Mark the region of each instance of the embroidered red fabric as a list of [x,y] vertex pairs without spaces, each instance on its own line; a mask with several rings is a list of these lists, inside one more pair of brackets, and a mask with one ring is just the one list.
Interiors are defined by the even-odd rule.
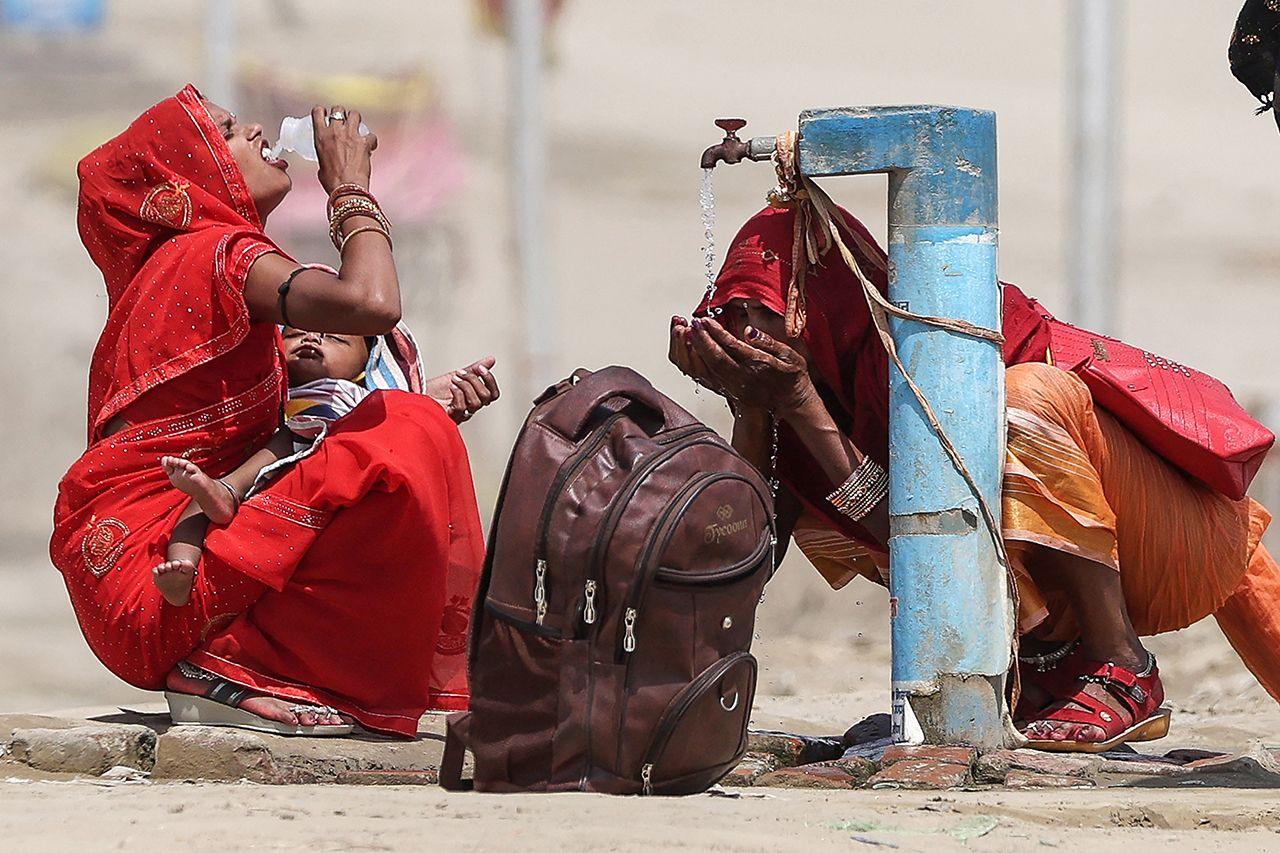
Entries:
[[1234,501],[1242,499],[1274,443],[1275,435],[1239,405],[1228,387],[1210,375],[1109,337],[1058,320],[1043,312],[1051,328],[1051,350],[1055,364],[1080,376],[1097,402],[1138,436],[1144,443],[1178,468]]
[[[89,447],[61,481],[50,554],[63,576],[83,633],[94,652],[113,673],[139,687],[158,690],[177,661],[186,658],[226,678],[284,698],[332,705],[373,729],[410,735],[424,710],[467,707],[465,640],[470,607],[483,558],[482,534],[466,452],[456,427],[436,402],[418,394],[377,391],[337,426],[319,449],[243,505],[230,525],[210,529],[191,605],[165,605],[150,579],[187,498],[171,486],[158,464],[161,455],[186,455],[215,477],[230,471],[269,438],[280,422],[286,378],[275,324],[251,322],[242,294],[249,267],[261,254],[280,251],[266,236],[230,151],[192,86],[143,113],[124,133],[87,155],[80,164],[79,223],[82,239],[106,283],[109,314],[91,364],[88,415]],[[104,426],[122,412],[131,426],[105,437]]]
[[[1015,286],[1002,281],[1004,357],[1006,364],[1050,361],[1081,376],[1097,402],[1170,463],[1232,499],[1241,499],[1274,441],[1274,435],[1240,407],[1225,385],[1205,374],[1115,340],[1063,323]],[[802,335],[826,385],[849,420],[849,436],[861,450],[887,465],[887,361],[855,278],[837,258],[809,270],[806,279],[808,322]],[[785,296],[790,279],[794,216],[792,210],[767,208],[749,219],[733,240],[717,280],[713,303],[704,300],[697,310],[701,313],[735,299],[755,299],[781,316],[785,311]],[[881,548],[862,527],[833,511],[825,498],[835,487],[785,426],[779,429],[779,475],[810,509],[848,536]],[[861,223],[842,209],[850,234],[849,246],[864,273],[881,292],[887,291],[888,257]]]
[[[842,426],[858,448],[884,466],[888,464],[888,362],[857,280],[832,250],[823,263],[806,271],[807,321],[802,335],[831,398],[846,421]],[[749,219],[732,241],[717,280],[713,300],[704,299],[695,312],[701,315],[734,299],[757,300],[780,316],[785,313],[785,296],[791,277],[795,211],[788,209],[767,207]],[[824,498],[837,487],[784,423],[779,430],[778,476],[807,507],[845,535],[884,551],[863,526],[836,512]],[[1014,285],[1002,283],[1004,306],[1004,358],[1007,364],[1045,360],[1049,341],[1047,325],[1035,311],[1033,302]],[[888,287],[888,257],[864,225],[847,211],[839,209],[848,227],[845,240],[867,278],[883,293]]]

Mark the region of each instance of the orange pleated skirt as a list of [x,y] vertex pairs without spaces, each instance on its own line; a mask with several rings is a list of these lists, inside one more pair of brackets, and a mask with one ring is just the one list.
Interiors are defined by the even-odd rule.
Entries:
[[[1037,565],[1033,553],[1037,545],[1078,556],[1119,572],[1129,615],[1137,633],[1146,636],[1184,628],[1212,613],[1244,662],[1273,697],[1280,701],[1280,568],[1260,541],[1271,519],[1268,511],[1250,497],[1235,502],[1182,474],[1106,412],[1096,408],[1084,383],[1073,374],[1047,364],[1029,363],[1007,368],[1008,445],[1002,504],[1004,534],[1019,592],[1018,630],[1047,639],[1072,639],[1077,633],[1075,618],[1050,569]],[[888,579],[885,557],[836,533],[809,513],[796,525],[795,542],[835,588],[860,575],[881,583]]]

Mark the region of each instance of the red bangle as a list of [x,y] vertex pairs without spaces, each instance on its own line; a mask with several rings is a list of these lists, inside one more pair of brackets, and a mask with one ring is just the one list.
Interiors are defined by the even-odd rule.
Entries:
[[376,199],[368,189],[358,184],[348,182],[339,185],[329,194],[326,205],[326,216],[332,216],[332,210],[338,199],[344,196],[351,195],[362,196],[377,205]]

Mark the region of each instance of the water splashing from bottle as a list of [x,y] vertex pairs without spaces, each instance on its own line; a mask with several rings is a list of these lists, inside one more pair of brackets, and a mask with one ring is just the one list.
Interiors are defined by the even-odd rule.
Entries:
[[[702,223],[704,230],[703,256],[706,280],[706,298],[709,303],[715,295],[716,264],[714,230],[716,221],[715,200],[712,168],[703,168],[699,196]],[[720,313],[720,309],[714,309],[713,313]]]

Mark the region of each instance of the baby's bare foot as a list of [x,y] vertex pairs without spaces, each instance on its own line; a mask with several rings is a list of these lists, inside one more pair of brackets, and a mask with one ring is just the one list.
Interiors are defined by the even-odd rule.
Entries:
[[181,559],[179,560],[170,560],[160,564],[153,569],[153,579],[156,586],[169,604],[176,606],[184,606],[190,601],[196,570],[195,564],[189,560]]
[[205,474],[194,462],[180,457],[164,456],[161,460],[161,465],[173,486],[192,498],[211,522],[218,524],[226,524],[234,517],[237,507],[237,502],[230,489],[222,481],[214,479]]

